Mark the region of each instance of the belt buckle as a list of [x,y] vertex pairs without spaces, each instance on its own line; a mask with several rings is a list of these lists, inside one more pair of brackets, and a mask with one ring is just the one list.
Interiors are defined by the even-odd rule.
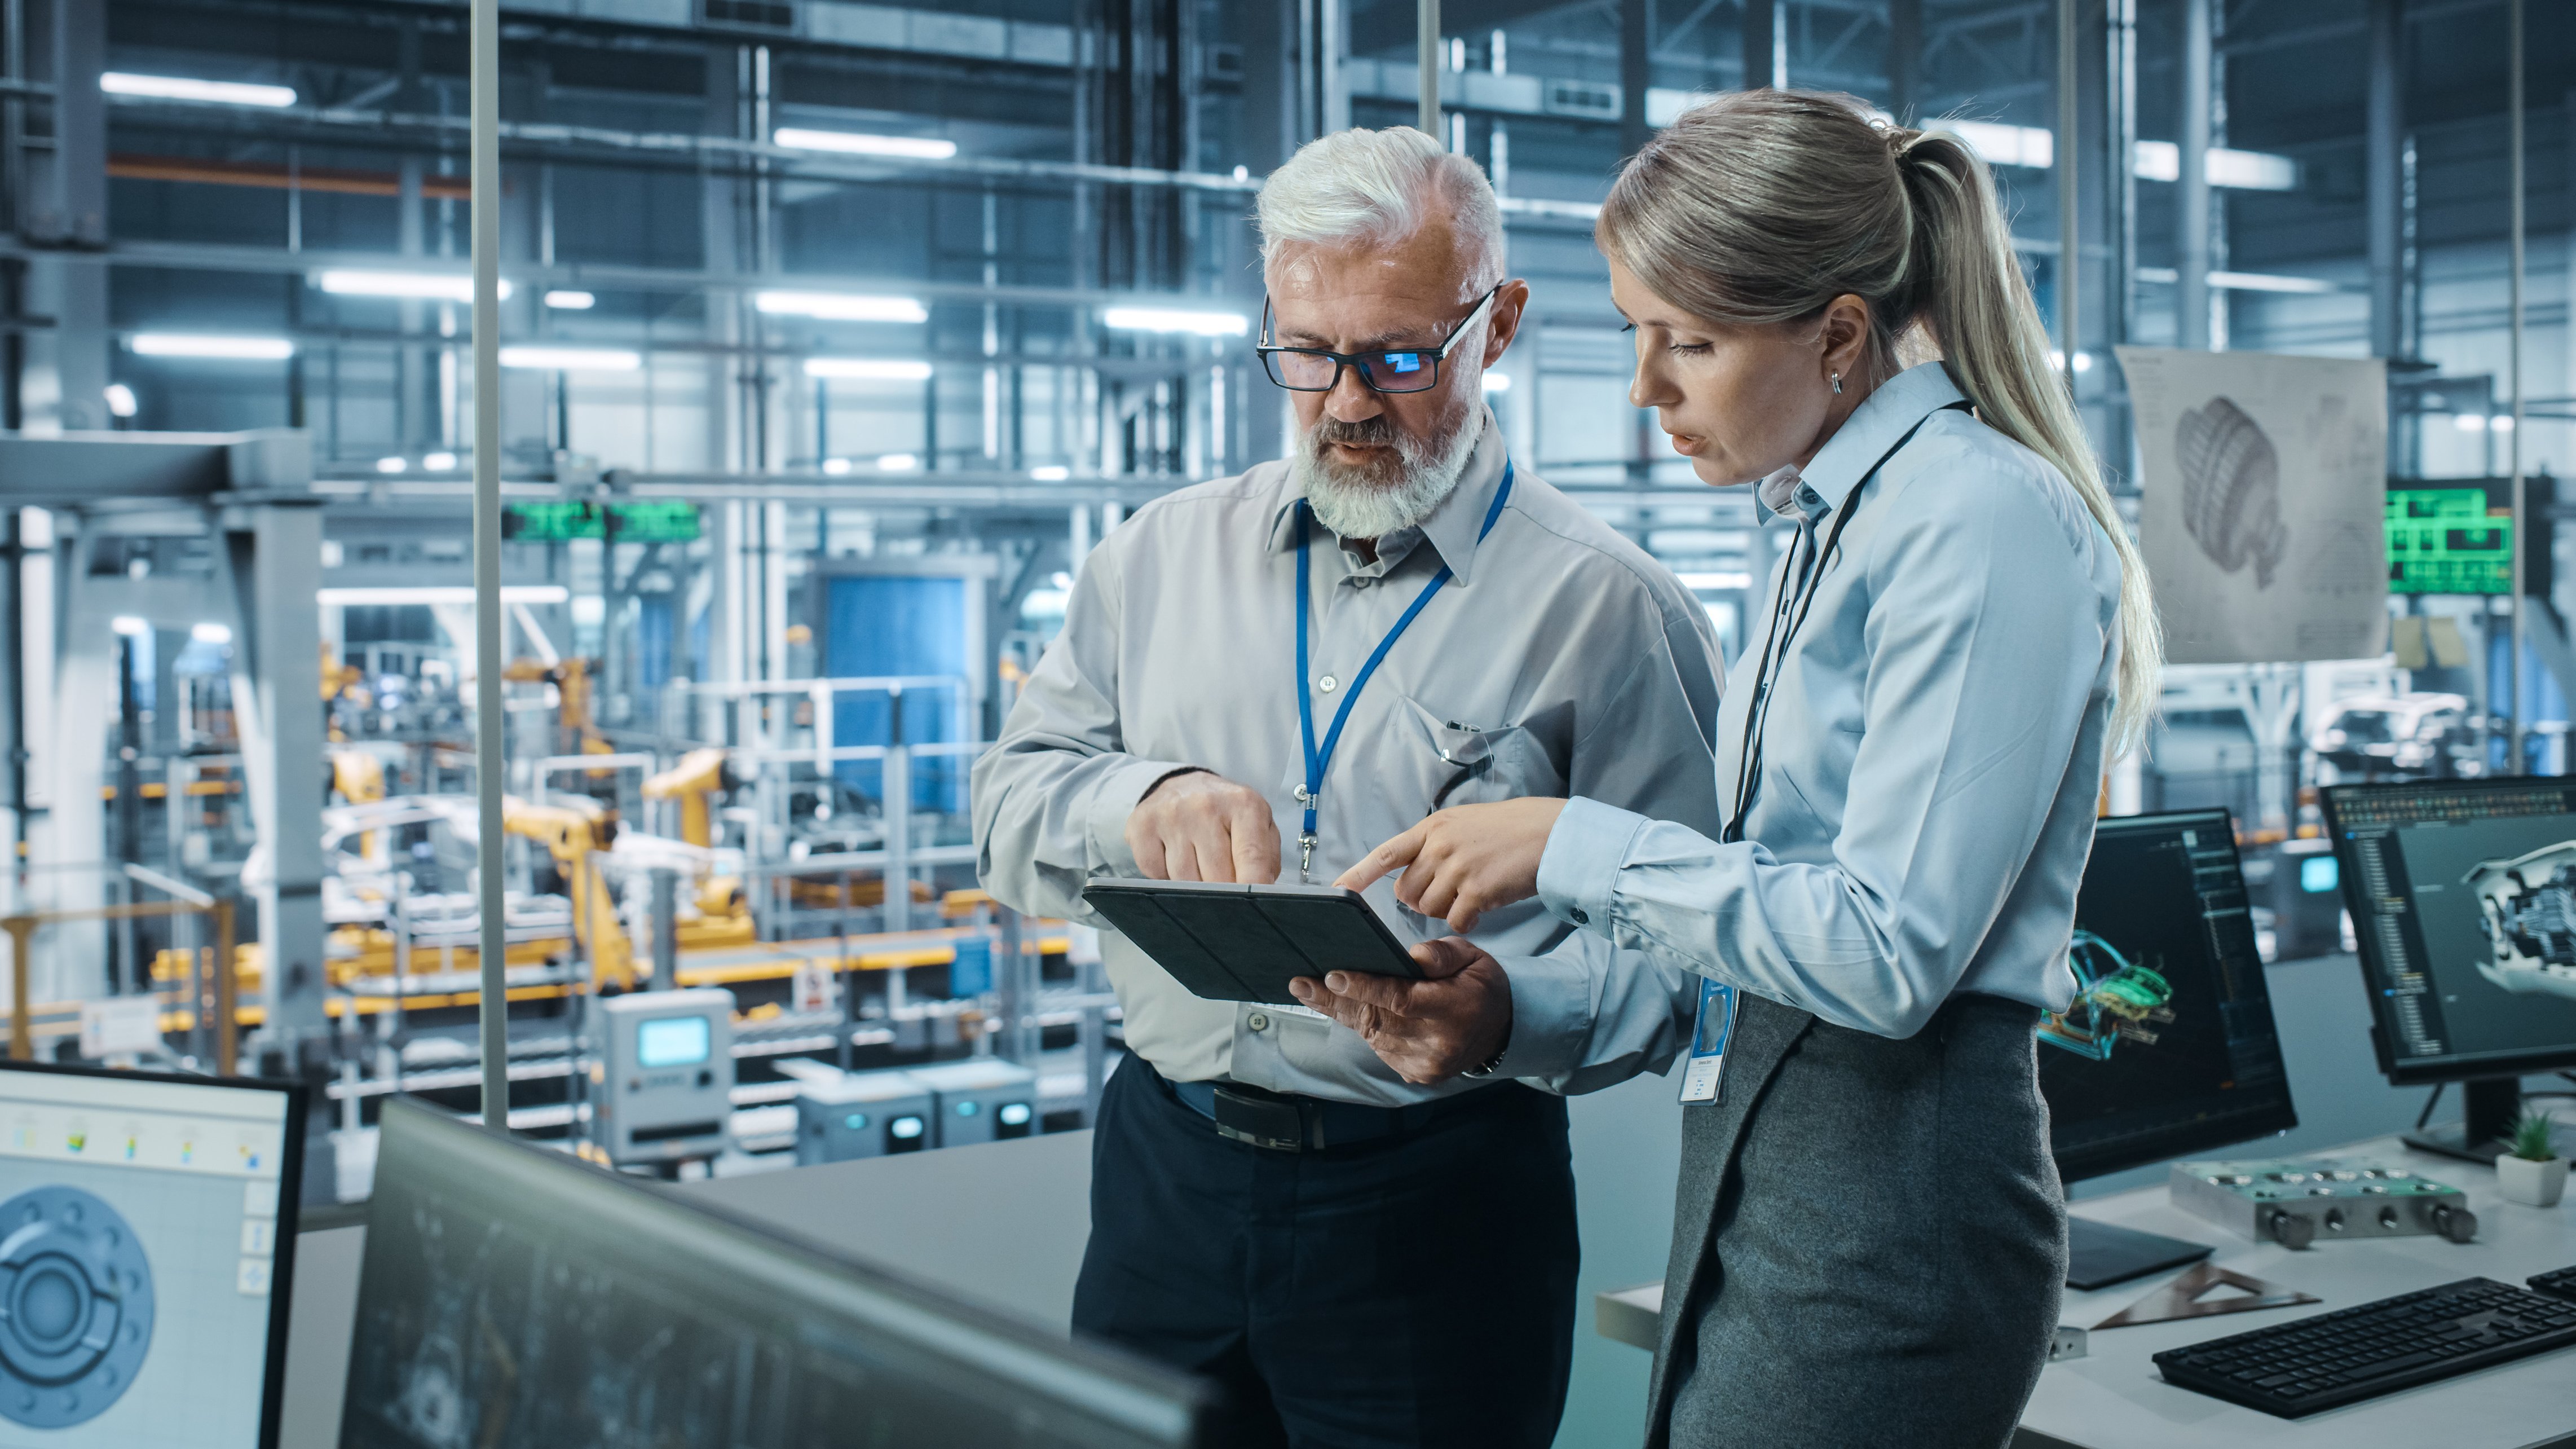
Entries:
[[1214,1092],[1214,1121],[1220,1136],[1260,1148],[1294,1152],[1306,1150],[1306,1123],[1298,1104],[1252,1097],[1220,1085]]

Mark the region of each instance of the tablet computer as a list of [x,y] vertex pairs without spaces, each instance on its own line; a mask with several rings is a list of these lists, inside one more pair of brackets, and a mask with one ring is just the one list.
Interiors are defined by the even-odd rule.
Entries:
[[1193,993],[1208,999],[1296,1006],[1287,985],[1298,976],[1319,978],[1335,969],[1419,979],[1422,969],[1359,893],[1334,886],[1267,885],[1110,878],[1093,881],[1083,892],[1085,902]]

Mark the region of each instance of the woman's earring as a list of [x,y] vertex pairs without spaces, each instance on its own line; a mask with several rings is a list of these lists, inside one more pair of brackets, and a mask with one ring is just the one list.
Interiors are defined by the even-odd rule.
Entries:
[[1843,390],[1839,372],[1829,373],[1833,393],[1838,396],[1842,394]]

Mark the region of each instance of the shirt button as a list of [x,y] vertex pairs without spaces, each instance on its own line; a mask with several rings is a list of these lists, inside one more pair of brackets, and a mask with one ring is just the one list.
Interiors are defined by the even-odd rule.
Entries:
[[1324,693],[1330,694],[1338,688],[1338,681],[1334,676],[1324,675],[1318,682],[1318,688]]
[[1355,589],[1367,589],[1376,581],[1373,577],[1365,576],[1357,576],[1350,581]]
[[1265,1014],[1256,1012],[1249,1016],[1246,1023],[1249,1029],[1257,1033],[1266,1030],[1269,1024],[1269,1019]]
[[1569,910],[1570,919],[1577,925],[1587,925],[1589,921],[1588,913],[1579,907]]

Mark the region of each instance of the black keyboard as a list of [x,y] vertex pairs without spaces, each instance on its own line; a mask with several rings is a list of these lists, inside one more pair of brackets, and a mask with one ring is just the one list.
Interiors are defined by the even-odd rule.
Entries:
[[2153,1355],[2166,1381],[2286,1418],[2301,1416],[2543,1351],[2576,1344],[2576,1304],[2482,1278],[2470,1279]]
[[2525,1282],[2532,1291],[2560,1299],[2576,1301],[2576,1265],[2531,1276]]

